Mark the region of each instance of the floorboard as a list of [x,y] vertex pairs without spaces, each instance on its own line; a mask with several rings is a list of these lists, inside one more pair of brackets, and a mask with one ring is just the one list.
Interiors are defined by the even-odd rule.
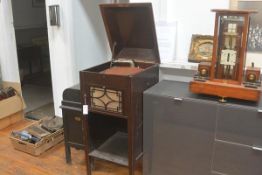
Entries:
[[[84,151],[80,150],[72,149],[72,164],[68,165],[65,161],[64,143],[61,143],[41,155],[37,157],[30,155],[14,149],[11,144],[9,137],[10,132],[14,130],[18,130],[30,124],[30,121],[24,120],[7,128],[0,130],[0,165],[1,175],[86,175],[85,160]],[[92,175],[123,175],[128,174],[127,168],[122,166],[103,161],[96,160],[95,165]],[[135,174],[141,174],[140,172]]]

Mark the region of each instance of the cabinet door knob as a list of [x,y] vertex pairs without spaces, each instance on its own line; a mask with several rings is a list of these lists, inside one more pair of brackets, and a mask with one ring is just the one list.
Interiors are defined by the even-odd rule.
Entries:
[[175,101],[181,101],[179,102],[183,101],[183,99],[179,97],[175,97],[174,100]]
[[254,146],[252,148],[253,150],[262,152],[262,147]]
[[74,117],[74,120],[78,122],[82,121],[81,120],[81,118],[79,117]]

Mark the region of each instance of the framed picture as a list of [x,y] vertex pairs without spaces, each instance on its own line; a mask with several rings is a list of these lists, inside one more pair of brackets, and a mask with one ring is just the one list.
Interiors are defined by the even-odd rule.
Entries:
[[262,0],[235,0],[235,5],[238,9],[257,10],[258,12],[251,16],[250,26],[249,30],[248,43],[247,51],[250,52],[262,52],[262,10]]
[[206,61],[210,62],[212,60],[213,44],[213,36],[207,35],[192,35],[190,51],[189,52],[188,61],[191,62],[198,62]]
[[44,8],[45,6],[45,0],[32,0],[32,7]]

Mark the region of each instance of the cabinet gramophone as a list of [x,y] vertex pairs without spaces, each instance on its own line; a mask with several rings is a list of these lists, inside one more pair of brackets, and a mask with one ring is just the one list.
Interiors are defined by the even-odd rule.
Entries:
[[220,10],[216,9],[212,12],[216,12],[216,17],[214,35],[214,42],[212,59],[210,71],[208,75],[202,76],[201,71],[204,63],[199,63],[199,72],[190,83],[190,91],[195,93],[219,96],[224,100],[224,98],[233,98],[254,101],[258,101],[260,97],[260,70],[253,65],[251,68],[247,68],[245,73],[246,52],[248,33],[250,18],[250,14],[255,13],[255,11],[241,10]]
[[119,3],[115,4],[101,4],[100,8],[109,42],[112,53],[112,60],[108,62],[84,70],[80,72],[80,80],[82,99],[82,104],[87,104],[89,113],[84,120],[86,144],[86,155],[88,175],[90,175],[95,168],[93,165],[96,159],[100,159],[122,165],[128,167],[129,175],[134,175],[136,171],[140,170],[143,151],[143,91],[152,86],[158,82],[159,73],[158,64],[160,61],[152,7],[151,3],[132,3],[122,4]]

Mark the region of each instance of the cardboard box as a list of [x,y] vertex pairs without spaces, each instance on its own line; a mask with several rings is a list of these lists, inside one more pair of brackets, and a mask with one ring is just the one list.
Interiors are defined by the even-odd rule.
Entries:
[[4,81],[3,86],[4,88],[8,87],[12,87],[16,90],[18,94],[14,96],[0,101],[0,129],[2,129],[9,126],[9,125],[13,124],[18,121],[19,121],[24,118],[22,117],[24,116],[23,111],[25,107],[25,104],[22,96],[21,95],[21,87],[19,83],[5,82]]

